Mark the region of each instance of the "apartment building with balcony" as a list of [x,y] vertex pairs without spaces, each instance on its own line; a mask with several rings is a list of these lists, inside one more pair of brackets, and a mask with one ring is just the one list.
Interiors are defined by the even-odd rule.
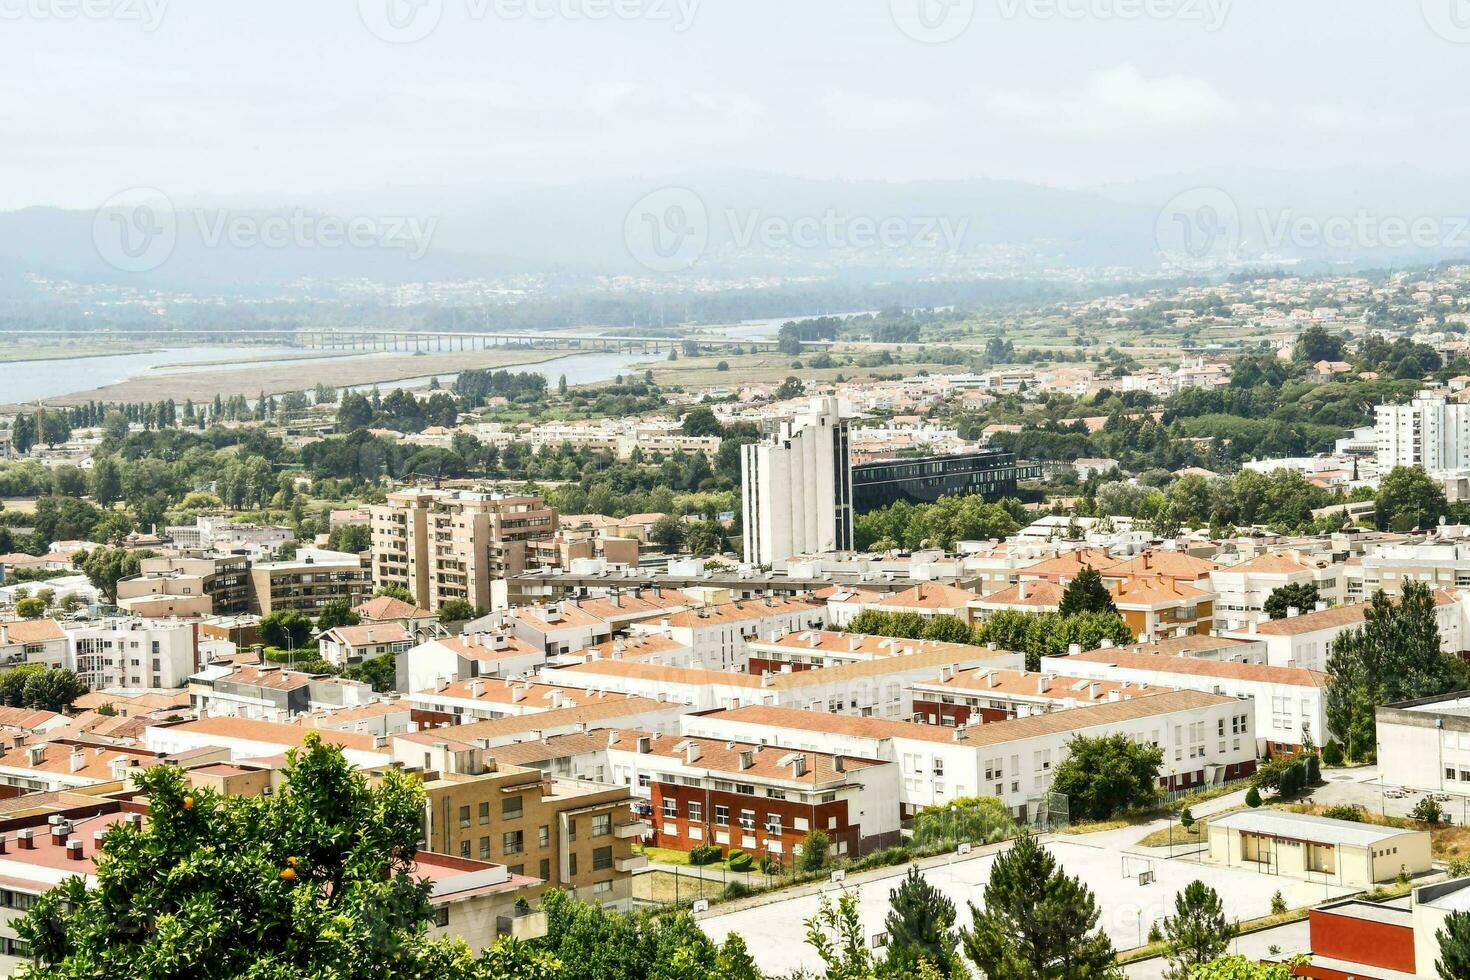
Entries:
[[900,830],[898,767],[890,762],[766,744],[634,731],[608,732],[607,755],[612,778],[647,797],[653,844],[683,850],[710,843],[727,852],[737,848],[757,856],[769,856],[788,864],[799,853],[808,831],[821,830],[829,836],[832,854],[865,853],[898,842]]
[[37,663],[52,667],[66,666],[68,647],[67,635],[58,622],[48,618],[37,619],[0,622],[0,667],[8,667],[26,663]]
[[301,549],[294,559],[254,564],[251,570],[251,612],[264,616],[283,610],[296,610],[314,618],[325,605],[335,600],[343,600],[354,606],[374,590],[370,566],[364,557],[356,554],[313,549]]
[[489,608],[496,603],[491,584],[530,568],[530,543],[555,535],[559,515],[537,495],[514,496],[474,492],[416,489],[389,494],[386,504],[370,508],[372,576],[375,589],[394,584],[407,590],[418,605],[433,611],[451,599],[462,599],[477,608]]
[[633,796],[626,787],[554,780],[537,770],[498,764],[487,750],[457,742],[442,741],[419,745],[421,773],[426,793],[424,836],[428,849],[462,858],[503,863],[512,874],[538,878],[544,885],[527,890],[528,899],[547,887],[563,888],[579,900],[626,910],[631,906],[631,872],[646,861],[633,853],[633,845],[649,827],[632,814]]
[[138,575],[118,582],[117,595],[119,601],[149,597],[175,597],[187,599],[203,596],[208,599],[206,614],[233,615],[249,612],[251,600],[250,559],[242,555],[207,555],[201,556],[159,557],[142,559]]

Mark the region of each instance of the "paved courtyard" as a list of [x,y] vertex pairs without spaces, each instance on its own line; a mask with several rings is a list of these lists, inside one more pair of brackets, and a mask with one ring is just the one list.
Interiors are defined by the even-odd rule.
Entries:
[[[1136,878],[1123,876],[1122,851],[1115,846],[1063,838],[1046,843],[1068,874],[1079,877],[1098,899],[1101,925],[1121,950],[1144,944],[1151,924],[1172,911],[1174,895],[1196,878],[1216,889],[1230,918],[1249,919],[1269,914],[1272,895],[1279,889],[1290,907],[1316,904],[1349,890],[1234,868],[1222,868],[1188,859],[1153,858],[1156,883],[1140,887]],[[815,968],[821,965],[806,942],[804,921],[818,910],[819,896],[805,895],[701,919],[700,926],[717,941],[733,930],[744,935],[756,961],[765,970],[786,973],[798,968]],[[956,905],[958,926],[969,924],[968,902],[983,905],[982,892],[995,856],[988,855],[957,860],[925,871],[928,880],[944,891]],[[863,928],[870,939],[882,930],[890,892],[900,881],[899,876],[828,886],[827,892],[835,896],[844,886],[858,895]]]

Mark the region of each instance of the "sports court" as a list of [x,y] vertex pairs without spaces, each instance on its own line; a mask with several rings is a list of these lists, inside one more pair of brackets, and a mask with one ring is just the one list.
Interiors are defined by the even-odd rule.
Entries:
[[[1271,875],[1235,868],[1225,868],[1182,858],[1171,860],[1156,856],[1142,861],[1117,849],[1065,840],[1046,843],[1067,873],[1079,877],[1097,898],[1101,924],[1120,950],[1144,944],[1151,924],[1172,911],[1174,896],[1193,880],[1200,879],[1220,893],[1228,916],[1244,920],[1269,914],[1272,895],[1279,889],[1291,908],[1316,903],[1351,890]],[[762,969],[786,973],[799,967],[816,968],[821,965],[805,941],[805,920],[818,910],[819,896],[808,895],[701,920],[700,925],[718,942],[730,931],[741,932]],[[995,856],[965,858],[925,870],[926,877],[948,895],[957,908],[957,925],[969,924],[968,902],[983,905],[982,892]],[[897,875],[856,885],[828,885],[826,891],[835,893],[844,886],[857,891],[864,931],[870,939],[882,931],[890,892],[901,880]],[[1153,871],[1154,883],[1140,886],[1138,872]]]

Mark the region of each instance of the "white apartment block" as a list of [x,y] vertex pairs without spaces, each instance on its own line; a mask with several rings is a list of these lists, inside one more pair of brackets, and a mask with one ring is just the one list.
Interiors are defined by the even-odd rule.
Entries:
[[838,400],[831,398],[813,400],[809,413],[781,423],[780,431],[771,442],[742,447],[742,488],[745,516],[744,551],[747,562],[768,566],[796,555],[851,550],[853,538],[852,484],[848,424],[841,416]]
[[779,634],[825,628],[827,621],[827,605],[819,601],[802,597],[784,598],[769,597],[694,607],[653,622],[634,624],[631,628],[635,634],[656,632],[693,651],[694,662],[706,668],[718,670],[746,670],[750,659],[748,641]]
[[[1265,644],[1265,663],[1278,667],[1299,667],[1324,672],[1333,641],[1342,633],[1362,626],[1367,603],[1356,603],[1348,605],[1292,614],[1282,619],[1250,624],[1243,629],[1221,631],[1224,637],[1259,642]],[[1465,606],[1455,596],[1443,590],[1435,590],[1433,596],[1442,649],[1447,653],[1458,654],[1466,649]]]
[[182,687],[197,668],[197,650],[196,625],[186,621],[113,618],[67,627],[69,665],[89,687],[95,690],[113,688],[136,689],[162,689]]
[[0,668],[29,663],[39,663],[54,668],[64,667],[67,662],[68,643],[66,634],[59,623],[49,618],[0,622]]
[[1078,677],[1199,691],[1239,698],[1253,704],[1257,752],[1262,756],[1295,751],[1308,741],[1321,746],[1329,739],[1325,706],[1326,675],[1310,670],[1222,660],[1205,660],[1182,656],[1161,656],[1122,648],[1097,650],[1064,658],[1042,657],[1042,670],[1066,673]]
[[898,762],[901,766],[900,799],[906,815],[965,796],[996,796],[1017,817],[1031,818],[1049,790],[1055,768],[1066,758],[1068,742],[1076,735],[1097,736],[1118,733],[1164,749],[1159,779],[1170,789],[1212,785],[1252,773],[1257,758],[1252,709],[1235,698],[1194,691],[1178,691],[961,728],[951,728],[900,721],[832,715],[786,708],[759,706],[681,717],[682,733]]
[[1286,585],[1315,584],[1323,601],[1337,606],[1346,601],[1350,569],[1346,565],[1284,552],[1264,554],[1236,565],[1221,567],[1210,572],[1210,582],[1218,597],[1213,607],[1216,623],[1223,628],[1236,629],[1268,620],[1263,607],[1273,591]]
[[1375,410],[1375,440],[1379,473],[1385,473],[1397,466],[1418,466],[1433,474],[1452,473],[1470,468],[1470,405],[1449,399],[1442,394],[1422,392],[1408,403],[1401,405],[1378,405]]

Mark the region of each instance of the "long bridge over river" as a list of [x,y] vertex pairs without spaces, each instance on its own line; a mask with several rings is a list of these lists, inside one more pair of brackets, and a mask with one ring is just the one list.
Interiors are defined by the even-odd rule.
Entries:
[[714,336],[686,337],[637,336],[593,333],[552,333],[414,330],[367,328],[302,328],[273,330],[249,329],[211,330],[205,329],[107,330],[83,334],[76,331],[42,329],[0,330],[0,338],[21,341],[31,337],[39,340],[84,339],[93,343],[107,340],[185,344],[256,342],[321,350],[350,351],[463,351],[508,347],[596,352],[659,353],[672,348],[713,351],[737,348],[753,351],[775,351],[778,345],[774,339],[739,339]]

